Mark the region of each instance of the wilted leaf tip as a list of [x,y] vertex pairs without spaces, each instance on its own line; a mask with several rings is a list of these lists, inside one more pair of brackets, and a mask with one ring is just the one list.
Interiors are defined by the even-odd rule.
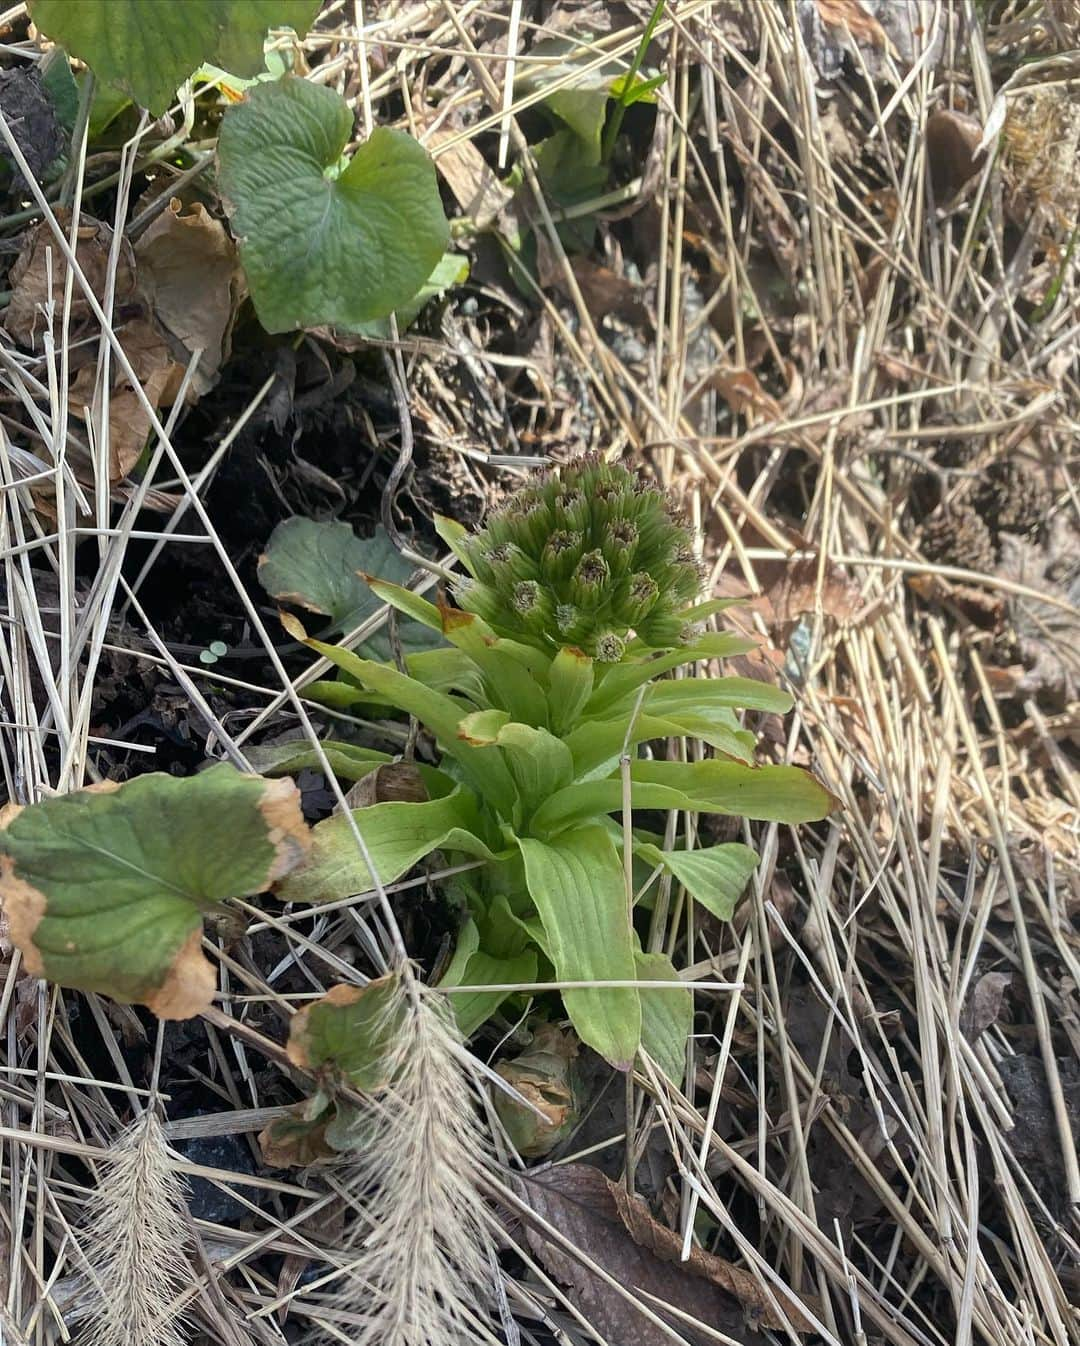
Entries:
[[[9,936],[12,942],[21,952],[26,970],[32,976],[44,976],[44,966],[41,954],[34,943],[34,935],[46,911],[47,901],[45,894],[18,876],[15,870],[15,858],[3,853],[0,857],[0,904],[7,919]],[[13,814],[5,820],[5,826],[12,820]]]
[[202,927],[201,922],[183,943],[159,987],[148,995],[143,1003],[161,1020],[182,1020],[194,1017],[210,1006],[216,986],[215,969],[202,953]]
[[311,846],[310,831],[302,815],[300,791],[291,777],[284,777],[277,780],[266,781],[258,809],[268,827],[268,839],[275,853],[266,880],[268,886],[288,873],[304,860]]
[[301,642],[306,642],[308,637],[305,627],[294,615],[285,611],[279,611],[279,619],[282,627],[292,638]]
[[312,1069],[312,1062],[310,1052],[310,1022],[312,1009],[328,1005],[339,1008],[355,1004],[361,997],[366,988],[347,984],[339,984],[334,986],[320,999],[300,1009],[291,1019],[286,1054],[291,1063],[301,1069]]

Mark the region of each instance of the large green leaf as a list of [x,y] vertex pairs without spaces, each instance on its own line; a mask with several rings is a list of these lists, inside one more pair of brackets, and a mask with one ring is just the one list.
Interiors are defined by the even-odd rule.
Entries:
[[636,847],[636,854],[650,864],[663,866],[682,884],[692,897],[719,919],[730,920],[736,905],[758,861],[758,856],[752,848],[738,843],[728,843],[700,849],[665,851],[647,842]]
[[[458,850],[487,860],[494,854],[477,835],[483,829],[474,798],[461,786],[447,796],[424,802],[385,801],[352,811],[352,815],[382,885],[392,883],[432,851],[442,848]],[[347,817],[338,814],[317,824],[311,831],[312,845],[308,862],[289,876],[276,890],[283,901],[323,902],[373,890],[375,884]]]
[[424,284],[445,250],[449,233],[430,156],[419,143],[403,132],[378,127],[338,175],[333,172],[353,132],[353,112],[335,91],[287,75],[282,81],[254,86],[243,103],[226,112],[219,137],[220,185],[229,207],[253,301],[262,325],[271,333],[324,324],[346,327],[383,317],[410,300]]
[[639,992],[642,1015],[642,1045],[675,1087],[681,1087],[686,1068],[686,1044],[693,1027],[693,994],[689,985],[682,982],[670,959],[663,953],[645,954],[638,952],[635,957],[637,975],[641,981],[668,981],[680,989],[643,989]]
[[320,10],[320,0],[184,0],[183,4],[159,0],[28,0],[29,17],[44,34],[90,66],[101,83],[121,88],[156,117],[166,111],[178,86],[204,62],[212,62],[239,76],[254,76],[264,67],[264,40],[269,27],[290,27],[303,37]]
[[259,892],[279,880],[305,856],[310,835],[300,812],[298,792],[291,780],[268,781],[221,764],[186,780],[155,772],[118,786],[96,787],[43,801],[20,811],[0,835],[0,891],[13,942],[22,950],[28,971],[65,985],[147,1005],[164,1019],[189,1018],[210,1004],[216,974],[201,952],[202,914],[226,898]]
[[[677,809],[738,815],[760,820],[792,823],[814,821],[826,817],[835,806],[835,799],[811,774],[799,768],[783,766],[749,767],[737,762],[713,760],[698,763],[634,762],[631,766],[631,803],[637,809]],[[540,835],[552,835],[583,820],[619,810],[623,803],[623,786],[620,778],[574,783],[550,798],[533,816],[532,829]]]
[[836,799],[811,773],[793,766],[746,767],[740,763],[713,759],[687,763],[675,762],[641,761],[631,764],[631,777],[635,784],[654,784],[672,788],[686,795],[692,802],[691,807],[700,811],[726,813],[760,820],[793,823],[816,821],[828,816],[836,805]]
[[[389,581],[406,581],[414,568],[399,552],[382,526],[377,526],[372,538],[360,539],[348,523],[314,520],[298,516],[280,522],[274,529],[258,565],[259,582],[272,597],[330,617],[333,632],[354,629],[380,609],[383,600],[364,579],[364,575],[378,576]],[[401,627],[402,646],[407,650],[442,643],[422,626],[409,622]],[[381,658],[389,655],[389,641],[383,635],[364,646]]]
[[[518,842],[524,861],[527,887],[545,929],[547,950],[559,981],[633,981],[636,977],[632,930],[627,910],[622,863],[611,839],[601,826],[584,826],[548,843],[521,837]],[[581,1038],[620,1070],[631,1068],[641,1035],[641,1006],[636,989],[611,987],[600,989],[567,989],[562,992],[563,1002]]]
[[722,677],[659,681],[648,688],[644,700],[647,709],[660,716],[681,711],[702,712],[708,709],[746,708],[784,714],[792,709],[793,699],[789,693],[768,683],[754,679],[735,677]]

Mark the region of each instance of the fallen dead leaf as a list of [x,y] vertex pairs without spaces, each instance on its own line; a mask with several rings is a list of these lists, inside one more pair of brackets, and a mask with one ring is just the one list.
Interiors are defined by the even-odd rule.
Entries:
[[880,23],[863,7],[859,0],[816,0],[818,14],[824,24],[833,29],[838,29],[849,34],[856,41],[865,41],[877,46],[884,46],[887,42],[886,34]]
[[[242,283],[236,247],[222,222],[211,217],[201,203],[195,203],[186,214],[179,199],[171,199],[167,209],[151,223],[134,248],[139,289],[171,344],[181,375],[195,349],[203,351],[191,383],[190,402],[214,387],[220,367],[229,354],[231,333]],[[162,394],[161,405],[171,406],[178,392],[180,378],[176,377],[175,386],[169,385]]]
[[1002,1008],[1005,992],[1013,978],[1011,972],[986,972],[976,983],[964,1004],[960,1017],[960,1029],[972,1044],[990,1027],[997,1021]]
[[[46,326],[45,310],[51,298],[55,323],[61,321],[67,265],[49,225],[43,222],[29,232],[9,276],[11,299],[4,316],[4,328],[16,342],[31,349],[38,349]],[[113,243],[113,231],[105,222],[85,217],[77,232],[75,252],[77,262],[95,296],[104,302],[110,250]],[[121,239],[115,278],[114,307],[126,305],[134,298],[136,286],[134,254],[126,239]],[[70,336],[73,345],[85,334],[86,326],[94,321],[88,301],[77,284],[73,289],[70,316]],[[59,209],[55,213],[60,224],[68,233],[71,212]],[[50,292],[49,274],[53,279]]]
[[779,421],[783,419],[783,411],[778,401],[763,389],[757,376],[752,370],[729,367],[716,370],[712,380],[713,385],[727,403],[734,414],[740,415],[750,408],[767,421]]
[[[643,286],[584,256],[572,258],[571,267],[589,312],[598,315],[611,315],[631,324],[641,324],[647,316]],[[564,291],[568,288],[562,270],[557,270],[554,276],[554,284]]]
[[783,1295],[776,1287],[772,1287],[773,1295],[780,1305],[781,1313],[774,1308],[758,1276],[698,1247],[693,1247],[688,1260],[681,1260],[682,1239],[679,1234],[654,1220],[641,1197],[630,1195],[624,1186],[605,1178],[610,1196],[626,1229],[637,1245],[655,1254],[663,1262],[676,1264],[687,1271],[719,1286],[742,1304],[751,1325],[783,1331],[810,1332],[814,1329],[795,1297]]
[[440,146],[455,141],[458,132],[451,130],[440,130],[431,134],[426,142],[433,155],[437,170],[446,182],[463,213],[470,218],[478,230],[488,230],[513,199],[513,192],[501,182],[473,141],[459,139],[448,148],[440,151]]
[[[118,329],[117,334],[150,404],[154,409],[171,404],[167,394],[178,389],[183,370],[173,358],[163,335],[149,318],[137,318]],[[150,419],[138,396],[122,373],[113,365],[114,382],[109,401],[109,483],[116,483],[129,472],[141,456],[150,428]],[[90,409],[96,434],[96,414],[93,409],[97,371],[96,366],[88,365],[79,370],[69,392],[70,413],[81,425],[85,410]]]
[[[742,1311],[717,1284],[677,1265],[663,1263],[653,1252],[634,1243],[621,1218],[608,1180],[600,1170],[584,1164],[563,1164],[529,1174],[523,1182],[530,1207],[628,1292],[641,1292],[642,1300],[657,1316],[665,1317],[659,1305],[666,1304],[708,1327],[722,1332],[742,1346],[752,1346],[761,1339],[747,1327]],[[567,1286],[570,1298],[601,1337],[620,1346],[671,1346],[670,1334],[651,1322],[601,1277],[532,1226],[527,1226],[528,1243],[552,1276]],[[686,1321],[668,1316],[666,1320],[695,1342],[716,1339],[694,1333]]]
[[982,136],[982,125],[977,119],[950,109],[941,108],[934,111],[927,120],[924,133],[934,197],[938,205],[945,205],[978,173],[985,159],[985,152],[978,149]]
[[546,1023],[537,1028],[530,1046],[515,1058],[499,1062],[495,1071],[515,1089],[531,1106],[526,1108],[500,1091],[494,1094],[495,1107],[515,1147],[522,1156],[535,1158],[549,1153],[569,1132],[578,1120],[575,1084],[576,1071],[574,1064],[579,1052],[579,1042],[572,1033],[564,1033],[554,1024]]
[[351,786],[346,796],[350,808],[359,808],[378,803],[397,801],[402,802],[426,802],[430,797],[422,775],[414,764],[407,762],[395,762],[381,765]]

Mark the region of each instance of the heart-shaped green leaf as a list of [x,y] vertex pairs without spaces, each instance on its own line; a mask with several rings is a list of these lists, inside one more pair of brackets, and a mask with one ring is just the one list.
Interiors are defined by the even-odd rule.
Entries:
[[186,780],[156,772],[118,786],[96,787],[49,799],[21,810],[0,835],[0,891],[13,942],[21,950],[28,971],[66,986],[106,994],[117,1000],[145,1004],[163,1019],[185,1019],[208,1006],[215,986],[214,970],[201,952],[202,914],[224,899],[263,891],[299,863],[308,851],[309,833],[300,811],[298,790],[289,778],[271,782],[222,764]]
[[[295,515],[276,526],[258,563],[258,577],[265,590],[274,598],[329,617],[332,631],[350,631],[375,613],[384,601],[366,582],[364,575],[378,576],[382,580],[405,583],[414,569],[396,548],[384,528],[378,525],[370,538],[359,538],[348,523],[336,521],[318,521]],[[401,642],[406,651],[441,644],[440,636],[409,620],[400,625]],[[379,632],[360,647],[363,654],[387,659],[391,651],[385,633]]]
[[405,133],[378,127],[339,174],[334,173],[353,131],[353,113],[335,91],[288,75],[279,82],[255,85],[242,103],[225,113],[219,139],[220,185],[229,207],[251,295],[261,323],[271,333],[324,324],[349,327],[383,317],[413,298],[427,281],[450,238],[432,162],[424,147]]
[[150,0],[30,0],[28,7],[33,22],[48,37],[90,66],[100,82],[123,90],[155,117],[166,111],[179,85],[205,61],[210,61],[240,76],[253,76],[263,69],[264,40],[269,27],[291,27],[302,37],[319,12],[321,0],[186,0],[181,4]]

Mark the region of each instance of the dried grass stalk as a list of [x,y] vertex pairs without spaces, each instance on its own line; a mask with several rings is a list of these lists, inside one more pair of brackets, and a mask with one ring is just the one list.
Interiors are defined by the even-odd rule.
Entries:
[[79,1340],[98,1346],[182,1346],[186,1335],[181,1317],[194,1276],[186,1251],[189,1234],[185,1208],[186,1186],[171,1165],[162,1126],[154,1110],[148,1107],[115,1143],[100,1180],[88,1203],[82,1243],[91,1282],[93,1304]]
[[390,1020],[401,1025],[394,1038],[388,1088],[370,1101],[362,1127],[362,1139],[344,1174],[343,1186],[357,1213],[346,1245],[353,1258],[339,1280],[329,1308],[350,1323],[350,1339],[358,1346],[469,1346],[487,1336],[477,1321],[490,1298],[491,1263],[480,1179],[488,1160],[461,1041],[442,999],[410,977],[399,979],[399,1001],[389,1009]]

